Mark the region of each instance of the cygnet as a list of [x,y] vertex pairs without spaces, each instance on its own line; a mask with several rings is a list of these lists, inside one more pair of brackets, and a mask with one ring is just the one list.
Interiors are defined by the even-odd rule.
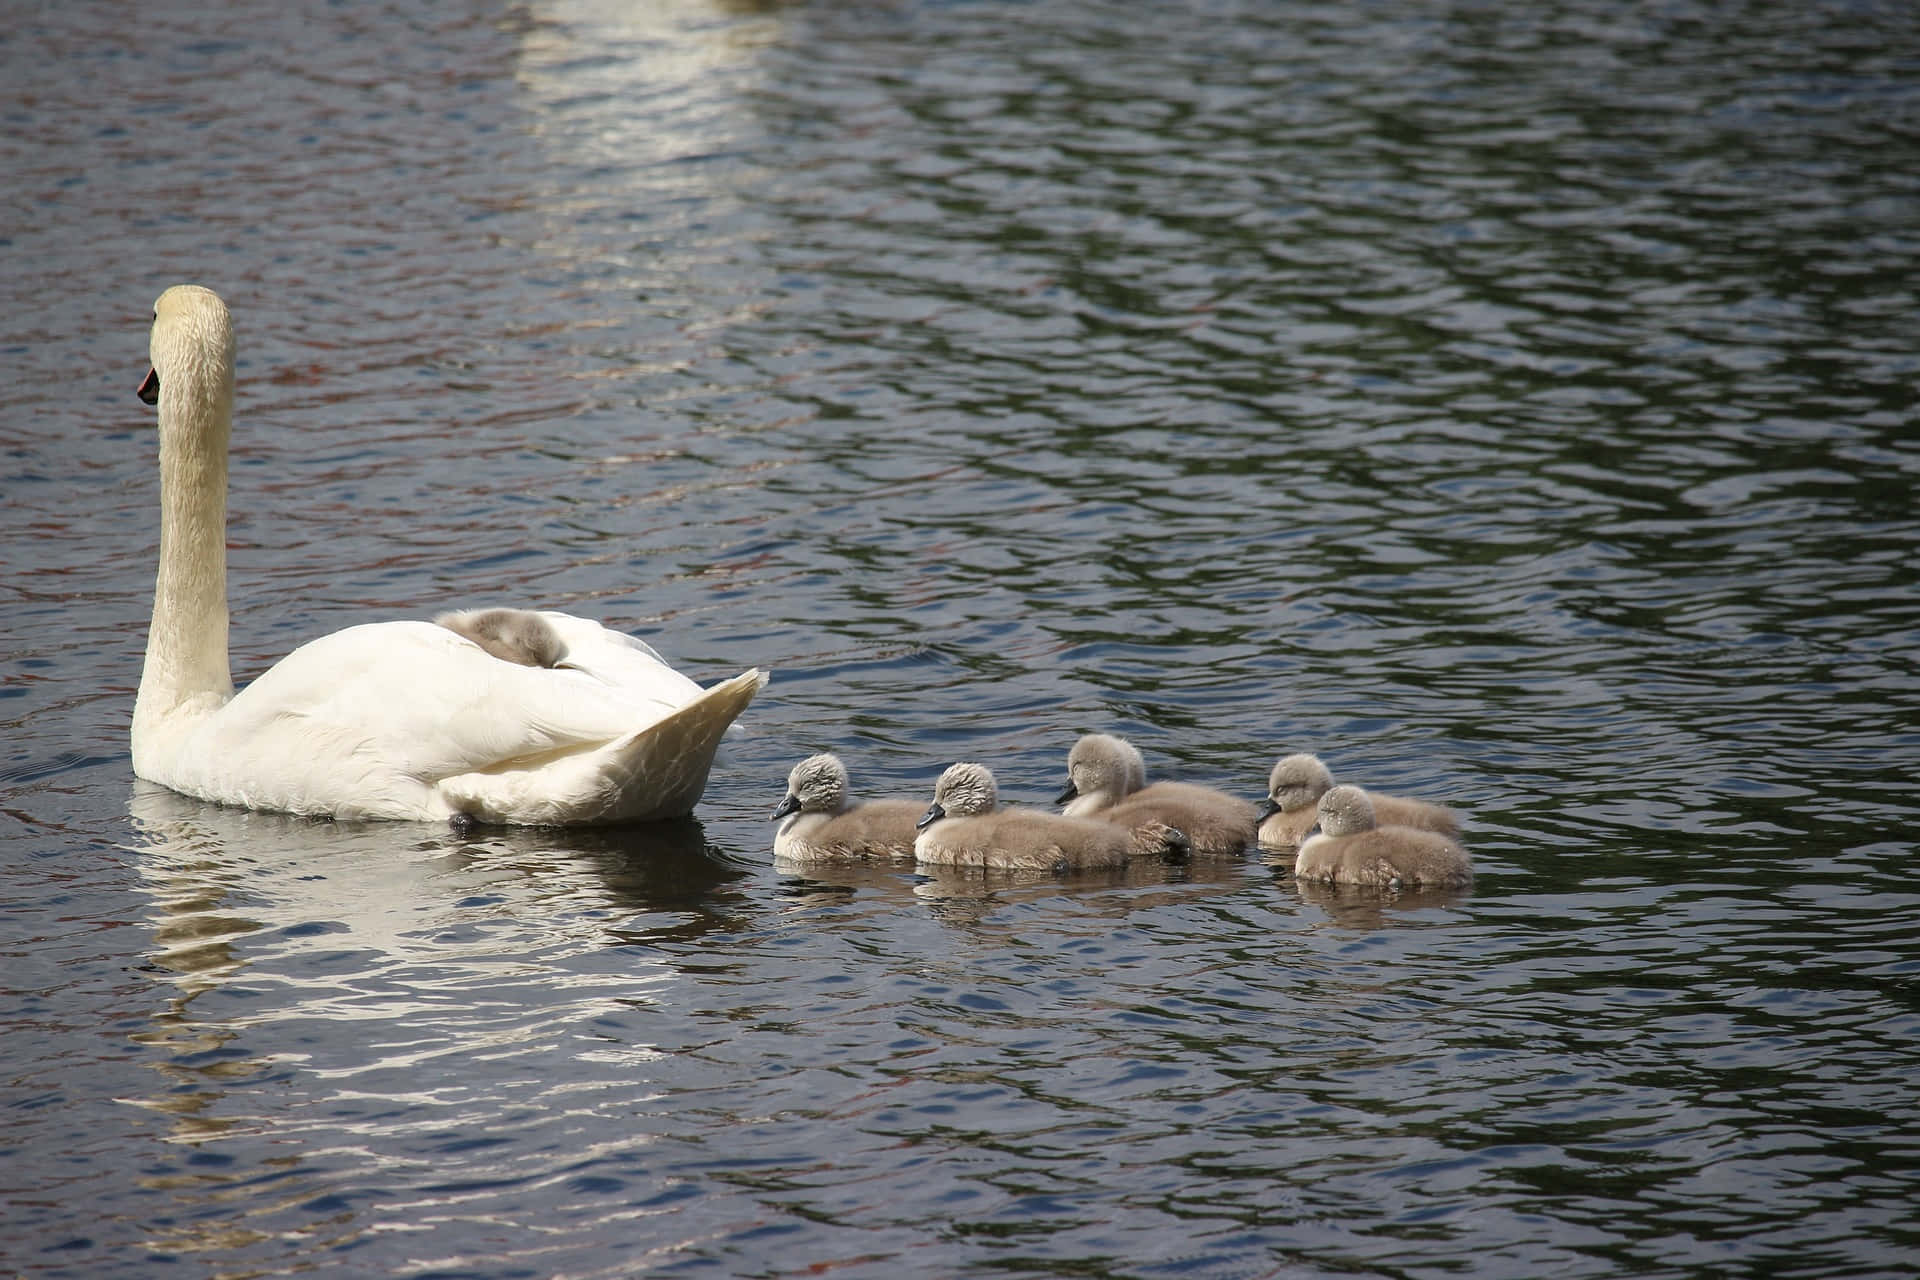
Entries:
[[1298,851],[1294,872],[1297,879],[1372,886],[1459,887],[1469,883],[1473,874],[1466,850],[1446,835],[1404,826],[1376,825],[1375,808],[1367,793],[1352,785],[1337,785],[1322,795],[1317,807],[1320,832],[1309,836]]
[[996,782],[990,770],[976,762],[951,765],[937,781],[933,803],[920,821],[920,833],[914,844],[915,857],[924,864],[1054,871],[1116,867],[1138,858],[1187,852],[1188,841],[1182,833],[1163,824],[1131,830],[1107,823],[1030,810],[1001,808],[998,803]]
[[556,668],[566,657],[566,647],[554,627],[536,611],[503,607],[480,610],[458,611],[439,614],[432,620],[438,625],[465,637],[496,658],[523,666]]
[[787,794],[769,817],[781,822],[774,839],[775,857],[796,860],[837,860],[911,857],[918,821],[925,807],[911,799],[881,799],[855,804],[849,793],[849,776],[841,759],[828,752],[804,758],[789,774]]
[[1162,824],[1185,833],[1195,856],[1230,856],[1241,852],[1256,839],[1260,813],[1254,805],[1219,790],[1175,781],[1146,784],[1144,757],[1132,744],[1111,734],[1088,734],[1077,740],[1068,757],[1069,783],[1056,802],[1065,804],[1067,816],[1088,817],[1130,828]]
[[[1262,846],[1283,850],[1296,848],[1318,821],[1317,803],[1335,784],[1329,769],[1318,756],[1301,752],[1280,758],[1271,771],[1268,803],[1259,815],[1258,841]],[[1381,825],[1412,827],[1458,838],[1460,819],[1451,808],[1419,800],[1368,792]]]

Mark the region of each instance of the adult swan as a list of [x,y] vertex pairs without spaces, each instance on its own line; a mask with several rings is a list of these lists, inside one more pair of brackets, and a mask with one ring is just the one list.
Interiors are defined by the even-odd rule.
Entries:
[[688,814],[702,795],[720,738],[767,680],[757,669],[704,690],[634,639],[564,613],[501,610],[354,626],[303,645],[236,694],[229,674],[225,514],[236,347],[228,307],[208,288],[183,284],[166,290],[155,304],[150,346],[152,366],[138,394],[158,409],[162,520],[154,610],[130,734],[135,774],[195,797],[249,808],[356,819],[472,820],[522,824],[593,824],[675,817]]

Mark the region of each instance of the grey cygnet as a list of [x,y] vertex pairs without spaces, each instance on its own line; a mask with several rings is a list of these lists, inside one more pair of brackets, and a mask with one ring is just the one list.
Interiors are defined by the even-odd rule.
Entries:
[[871,858],[906,858],[912,855],[917,822],[925,807],[911,799],[878,799],[856,804],[850,796],[848,771],[838,756],[826,752],[805,758],[789,773],[787,794],[769,817],[782,823],[775,833],[774,856],[794,860],[845,860]]
[[933,803],[922,818],[913,853],[920,862],[939,865],[1056,871],[1123,866],[1136,858],[1185,854],[1189,842],[1181,832],[1163,825],[1130,830],[1112,824],[1031,810],[999,807],[996,782],[990,770],[978,763],[959,763],[949,767],[937,781]]

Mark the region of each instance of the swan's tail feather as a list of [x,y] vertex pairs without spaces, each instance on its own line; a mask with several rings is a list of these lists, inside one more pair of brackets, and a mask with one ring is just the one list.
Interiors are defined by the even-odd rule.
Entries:
[[588,825],[660,820],[688,816],[702,796],[722,736],[770,678],[757,668],[716,685],[658,721],[608,745],[529,768],[465,774],[441,783],[441,792],[453,809],[482,821],[542,825]]
[[769,679],[766,672],[755,668],[711,688],[699,698],[613,747],[604,775],[614,783],[614,811],[600,821],[638,821],[689,816],[703,794],[715,755],[725,733]]

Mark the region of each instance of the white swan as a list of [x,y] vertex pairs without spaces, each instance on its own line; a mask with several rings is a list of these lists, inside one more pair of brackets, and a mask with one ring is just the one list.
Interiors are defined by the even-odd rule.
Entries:
[[702,795],[720,737],[767,680],[754,669],[704,691],[638,640],[564,613],[540,612],[554,667],[502,659],[450,627],[423,620],[360,624],[300,646],[236,695],[229,673],[225,548],[225,509],[234,382],[234,336],[228,308],[211,290],[188,285],[169,288],[155,303],[149,370],[139,398],[159,407],[162,523],[153,617],[130,733],[135,774],[189,795],[248,808],[337,817],[573,825],[668,818],[688,814]]

